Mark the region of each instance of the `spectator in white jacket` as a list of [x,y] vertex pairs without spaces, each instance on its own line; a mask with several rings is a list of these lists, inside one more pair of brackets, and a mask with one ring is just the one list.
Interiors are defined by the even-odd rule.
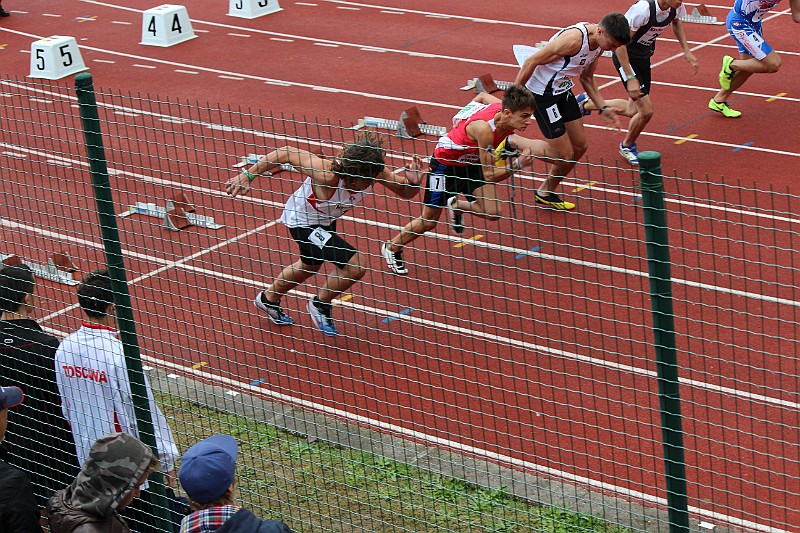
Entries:
[[[117,337],[117,320],[110,280],[107,270],[96,270],[85,275],[77,291],[79,304],[86,317],[81,328],[64,339],[55,355],[56,380],[61,397],[63,412],[71,427],[79,461],[82,467],[95,440],[110,433],[123,432],[136,437],[140,437],[134,412],[131,388],[122,343]],[[146,392],[152,417],[159,460],[166,475],[166,484],[174,486],[173,470],[178,453],[172,433],[166,419],[156,404],[148,381],[145,375]]]

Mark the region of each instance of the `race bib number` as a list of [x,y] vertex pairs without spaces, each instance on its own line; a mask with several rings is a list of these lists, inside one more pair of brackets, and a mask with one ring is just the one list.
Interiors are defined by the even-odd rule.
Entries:
[[321,228],[315,228],[309,236],[309,241],[317,246],[321,249],[324,248],[325,244],[331,239],[332,235],[331,233]]
[[428,180],[428,187],[430,191],[437,192],[441,192],[446,190],[446,177],[441,174],[430,174]]
[[561,120],[562,116],[558,108],[558,104],[554,104],[546,108],[546,112],[549,119],[550,123],[555,123]]
[[475,101],[469,103],[460,110],[458,112],[452,119],[454,127],[462,120],[467,118],[476,113],[488,107],[489,104],[483,104]]

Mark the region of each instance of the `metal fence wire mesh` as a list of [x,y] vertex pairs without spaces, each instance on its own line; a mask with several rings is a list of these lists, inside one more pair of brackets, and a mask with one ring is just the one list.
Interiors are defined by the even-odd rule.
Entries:
[[[291,168],[255,180],[249,196],[231,199],[224,186],[252,153],[260,156],[284,145],[332,158],[361,131],[350,125],[224,106],[97,90],[100,120],[137,332],[146,372],[182,452],[211,433],[229,433],[240,443],[237,501],[261,517],[282,519],[298,531],[668,531],[662,437],[638,170],[583,160],[561,186],[564,197],[584,187],[577,210],[567,213],[536,206],[533,193],[548,171],[542,160],[499,185],[503,214],[498,222],[465,215],[465,233],[452,233],[445,209],[437,227],[406,247],[407,277],[388,272],[380,247],[421,212],[422,193],[407,201],[380,187],[340,220],[335,230],[363,255],[366,276],[334,302],[333,315],[341,335],[329,339],[314,327],[305,307],[334,268],[329,264],[282,299],[282,307],[294,320],[293,326],[274,326],[252,303],[285,266],[299,260],[297,246],[279,219],[287,200],[304,178]],[[800,220],[791,208],[800,200],[788,192],[720,177],[665,175],[689,507],[693,528],[716,527],[715,531],[799,531],[800,517],[798,262]],[[59,340],[78,328],[83,317],[74,291],[83,274],[106,264],[75,91],[68,83],[0,79],[1,256],[16,256],[38,272],[35,319]],[[388,168],[408,167],[414,155],[431,156],[435,137],[402,138],[383,130]],[[194,208],[194,225],[177,232],[165,227],[163,209],[184,197]],[[67,254],[79,269],[72,273],[47,266],[55,254]],[[23,409],[8,416],[19,427],[39,414]],[[15,384],[12,369],[0,365],[3,386]],[[13,458],[14,432],[5,439]]]

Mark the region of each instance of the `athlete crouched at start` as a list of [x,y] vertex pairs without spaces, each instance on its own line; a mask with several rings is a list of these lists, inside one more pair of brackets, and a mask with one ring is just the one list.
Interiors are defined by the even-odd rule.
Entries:
[[255,297],[255,306],[277,325],[290,325],[295,321],[280,308],[281,297],[318,272],[326,261],[336,265],[321,291],[308,302],[308,310],[315,326],[326,335],[335,337],[339,333],[332,317],[332,301],[366,275],[366,261],[363,255],[336,232],[337,220],[363,200],[375,183],[382,185],[401,198],[412,199],[419,190],[421,162],[415,158],[409,170],[399,169],[393,172],[385,168],[385,151],[378,137],[368,132],[343,147],[338,156],[332,160],[324,159],[306,151],[292,147],[283,147],[269,153],[248,169],[226,182],[226,192],[233,197],[248,194],[253,180],[259,176],[271,176],[270,171],[288,163],[306,178],[289,199],[281,216],[281,220],[299,246],[300,259],[283,269],[275,281]]

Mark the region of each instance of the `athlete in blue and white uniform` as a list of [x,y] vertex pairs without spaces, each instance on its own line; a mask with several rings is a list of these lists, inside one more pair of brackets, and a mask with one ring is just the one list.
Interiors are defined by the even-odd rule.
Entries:
[[579,75],[585,91],[601,111],[602,116],[613,125],[619,121],[614,110],[606,106],[594,80],[596,61],[603,51],[614,50],[630,41],[630,27],[623,14],[614,12],[608,14],[597,24],[579,23],[561,30],[552,37],[548,43],[525,60],[513,83],[526,86],[536,97],[535,118],[547,142],[544,151],[532,155],[550,160],[551,166],[549,174],[535,194],[535,202],[561,210],[575,209],[575,204],[563,200],[555,193],[555,189],[586,151],[587,143],[581,113],[572,90],[574,76]]
[[[719,77],[721,89],[709,102],[709,108],[729,118],[738,118],[742,113],[731,108],[727,102],[731,94],[741,86],[753,73],[775,73],[781,68],[781,58],[763,38],[762,22],[767,13],[779,4],[781,0],[736,0],[726,19],[727,29],[737,43],[741,59],[735,59],[731,56],[724,56]],[[795,23],[800,23],[800,0],[790,0],[791,17]]]

